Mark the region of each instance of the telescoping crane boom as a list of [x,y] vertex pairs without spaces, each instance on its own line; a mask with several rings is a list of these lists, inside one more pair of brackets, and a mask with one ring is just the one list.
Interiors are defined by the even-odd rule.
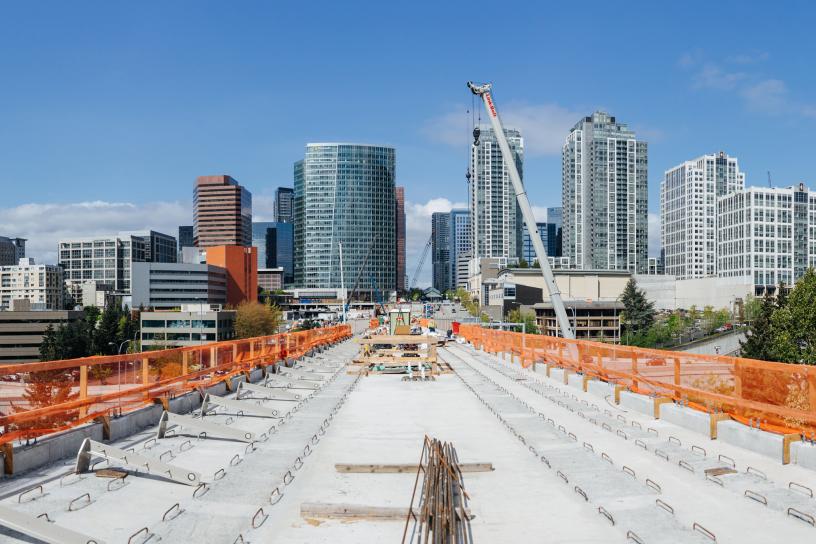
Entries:
[[561,333],[564,338],[574,339],[575,335],[550,267],[545,250],[538,231],[534,216],[514,159],[507,142],[501,122],[491,95],[491,83],[479,84],[468,81],[467,85],[474,95],[479,96],[484,104],[503,157],[505,165],[513,185],[519,207],[521,211],[525,225],[530,236],[541,271],[548,289]]
[[431,248],[432,242],[433,237],[431,235],[425,245],[419,262],[414,273],[408,288],[412,288],[416,287],[417,280],[426,259],[428,252]]

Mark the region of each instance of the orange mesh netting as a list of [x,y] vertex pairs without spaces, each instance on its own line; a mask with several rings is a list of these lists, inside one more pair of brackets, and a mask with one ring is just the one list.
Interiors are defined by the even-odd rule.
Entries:
[[158,398],[169,398],[200,387],[205,387],[245,372],[289,358],[296,358],[317,347],[330,344],[351,336],[350,325],[339,326],[189,347],[129,354],[0,366],[0,445],[18,439],[32,438],[77,426],[101,416],[130,411],[151,403]]
[[758,421],[763,429],[783,434],[804,433],[809,437],[816,433],[816,366],[770,362],[727,356],[712,356],[634,347],[486,329],[480,326],[461,324],[460,335],[476,347],[492,353],[502,352],[513,353],[525,368],[535,361],[554,364],[565,369],[624,386],[635,392],[670,398],[706,412],[722,411],[741,422]]

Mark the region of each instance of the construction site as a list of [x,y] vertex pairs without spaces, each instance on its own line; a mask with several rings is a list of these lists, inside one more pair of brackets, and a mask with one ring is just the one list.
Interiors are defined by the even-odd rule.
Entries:
[[[557,337],[454,322],[439,333],[433,318],[396,307],[383,322],[374,319],[354,328],[348,323],[291,333],[139,353],[0,366],[0,440],[4,476],[0,484],[0,542],[82,544],[168,542],[258,543],[381,542],[425,543],[532,542],[583,543],[633,542],[638,544],[810,542],[816,537],[816,367],[636,347],[577,339],[549,266],[524,188],[512,160],[506,160],[520,210],[528,228],[557,322]],[[482,101],[504,156],[511,156],[488,84],[467,84],[472,93]]]

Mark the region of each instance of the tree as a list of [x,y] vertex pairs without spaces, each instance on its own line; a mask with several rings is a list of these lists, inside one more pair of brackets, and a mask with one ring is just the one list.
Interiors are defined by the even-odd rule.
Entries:
[[523,332],[530,334],[539,334],[539,330],[537,325],[535,313],[531,312],[524,312],[517,308],[509,311],[505,317],[505,321],[515,323],[525,323],[524,331],[522,331],[522,327],[516,327],[516,332]]
[[786,296],[782,296],[782,305],[780,306],[781,289],[777,294],[776,308],[772,314],[770,320],[771,358],[782,362],[816,364],[816,314],[813,310],[813,304],[816,299],[816,272],[813,268],[809,268],[791,291]]
[[744,315],[746,321],[751,322],[760,317],[763,309],[763,299],[750,295],[749,294],[744,304]]
[[745,340],[740,341],[740,350],[743,357],[762,360],[768,360],[772,359],[773,341],[771,334],[771,322],[772,316],[775,310],[775,303],[767,292],[763,299],[757,299],[749,300],[750,309],[748,313],[753,314],[749,317],[750,325]]
[[654,304],[647,299],[644,290],[638,289],[634,278],[630,278],[623,292],[620,297],[620,301],[624,304],[624,309],[621,317],[625,327],[627,340],[634,335],[644,333],[650,329],[654,323],[656,313],[654,308]]
[[521,268],[525,269],[530,267],[529,263],[524,259],[522,257],[519,261],[518,267]]
[[281,320],[281,313],[278,307],[269,305],[261,304],[255,301],[247,301],[242,303],[236,308],[235,329],[236,338],[240,339],[271,335],[277,333]]

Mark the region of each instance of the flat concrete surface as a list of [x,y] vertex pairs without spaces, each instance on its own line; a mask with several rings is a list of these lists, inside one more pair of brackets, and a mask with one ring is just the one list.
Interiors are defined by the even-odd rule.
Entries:
[[[201,490],[130,470],[123,487],[91,473],[72,476],[69,459],[0,484],[0,505],[34,517],[46,512],[56,524],[111,543],[125,542],[144,526],[150,542],[251,542],[316,543],[398,542],[402,537],[405,521],[304,519],[299,508],[305,503],[349,504],[359,506],[408,508],[415,480],[413,473],[370,474],[337,472],[335,464],[417,464],[425,435],[453,443],[461,462],[493,463],[495,471],[464,474],[474,542],[624,543],[629,533],[650,544],[711,543],[695,526],[712,531],[718,543],[812,542],[816,529],[801,519],[816,515],[816,501],[804,491],[816,488],[816,473],[802,465],[784,465],[752,450],[696,432],[697,424],[683,426],[642,413],[636,398],[616,406],[603,386],[590,384],[590,392],[544,375],[461,344],[450,343],[438,353],[455,371],[428,382],[406,382],[398,375],[372,375],[360,378],[347,372],[346,365],[356,354],[360,345],[350,340],[300,364],[305,368],[316,362],[336,369],[305,402],[262,401],[289,416],[276,419],[236,414],[222,408],[205,420],[270,436],[254,445],[182,432],[154,442],[152,429],[115,441],[114,445],[200,472],[207,486]],[[1,528],[0,542],[35,542]],[[91,502],[79,500],[74,512],[67,505],[87,492]],[[146,539],[137,536],[131,544],[142,544]],[[680,412],[670,419],[683,423]],[[787,514],[793,507],[799,518]],[[262,402],[251,397],[241,402]]]

